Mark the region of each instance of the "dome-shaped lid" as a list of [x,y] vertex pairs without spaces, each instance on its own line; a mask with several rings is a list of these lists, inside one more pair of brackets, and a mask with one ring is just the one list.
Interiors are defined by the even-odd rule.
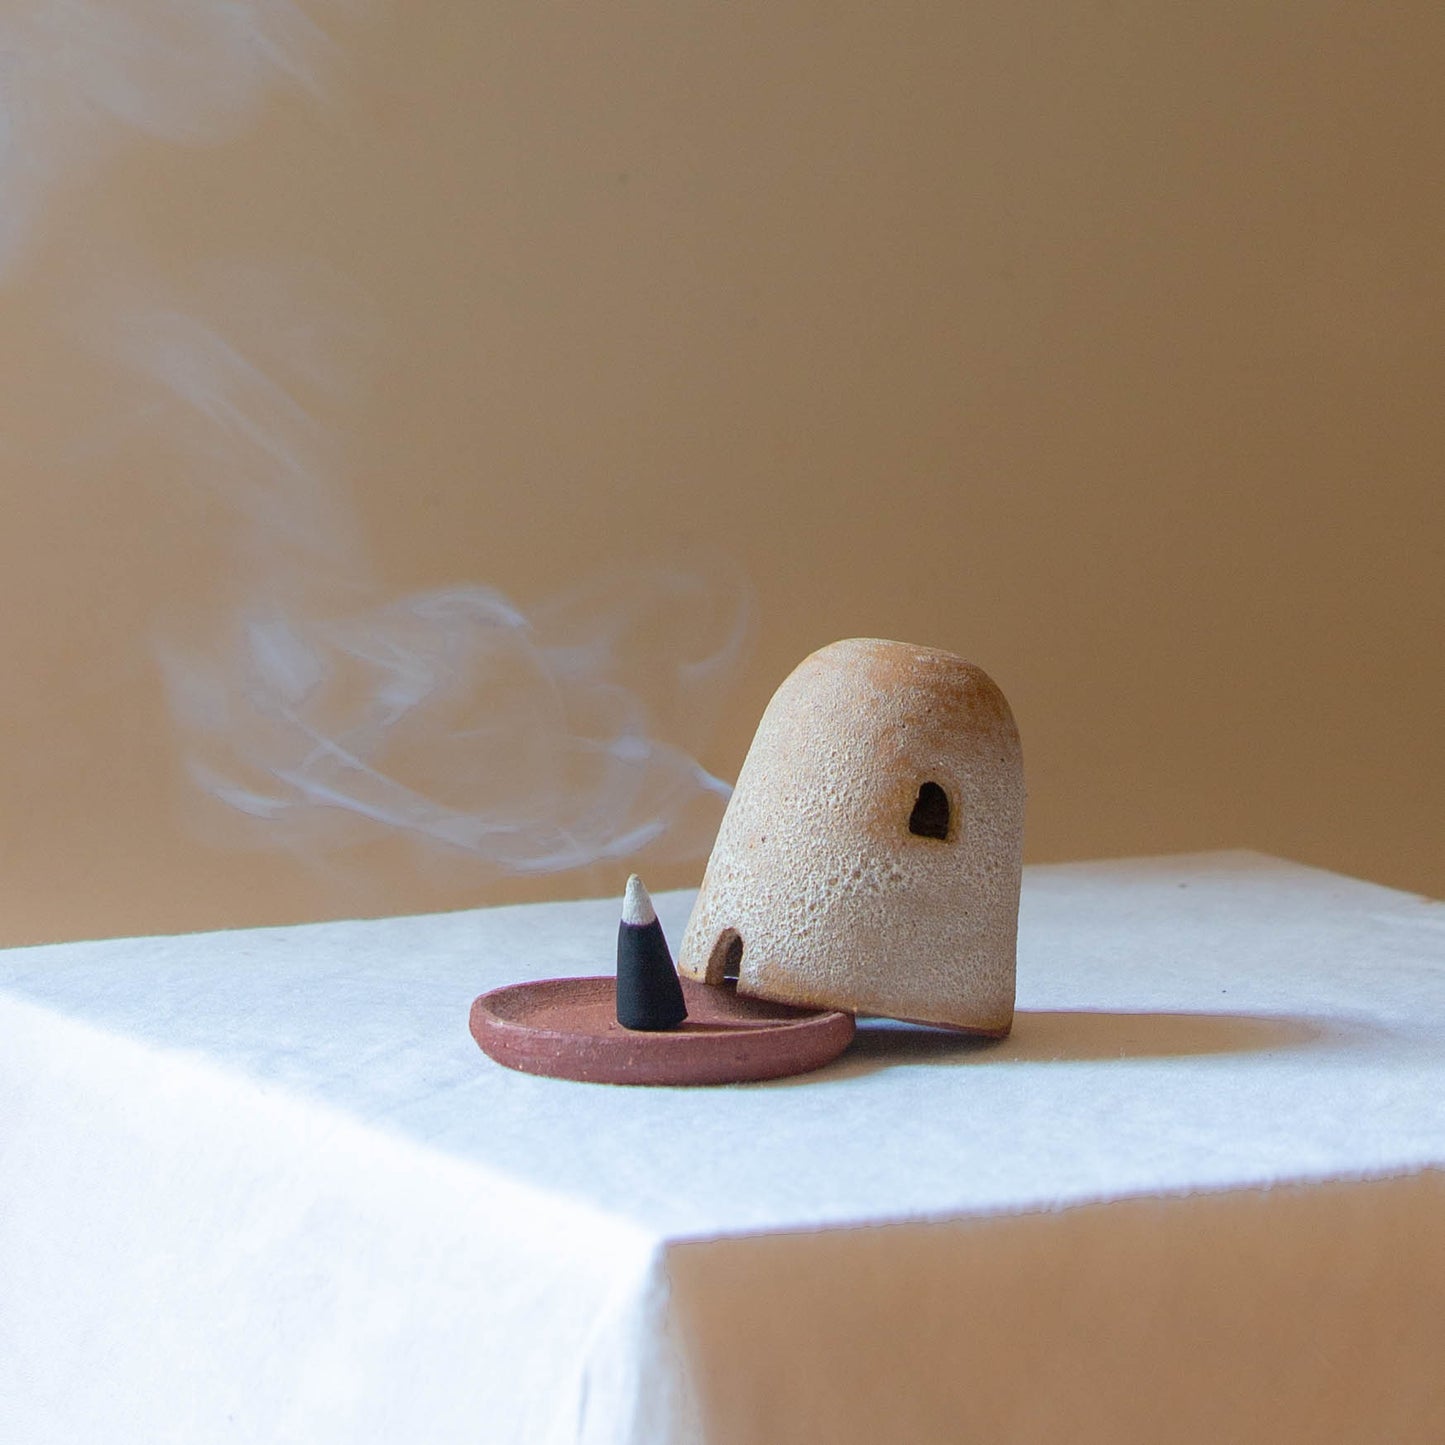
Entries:
[[739,991],[764,998],[928,1022],[993,1034],[1006,1033],[1012,1021],[1024,792],[1019,736],[1004,695],[982,669],[945,651],[876,639],[852,639],[827,646],[806,659],[782,684],[766,709],[727,808],[681,948],[679,971],[698,980],[737,976]]

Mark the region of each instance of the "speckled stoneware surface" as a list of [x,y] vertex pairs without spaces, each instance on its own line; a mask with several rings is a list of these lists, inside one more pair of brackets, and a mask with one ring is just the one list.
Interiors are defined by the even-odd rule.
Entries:
[[939,1024],[996,1036],[1012,1025],[1024,796],[1020,740],[1007,700],[983,670],[948,652],[874,638],[834,642],[807,658],[783,683],[765,711],[729,804],[681,947],[679,969],[686,977],[714,982],[735,972],[740,993],[785,1002]]

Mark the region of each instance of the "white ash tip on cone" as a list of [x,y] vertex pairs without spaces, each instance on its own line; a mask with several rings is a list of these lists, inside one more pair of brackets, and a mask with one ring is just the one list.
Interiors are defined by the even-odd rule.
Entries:
[[634,874],[629,877],[626,887],[622,913],[622,923],[633,926],[645,926],[655,922],[657,916],[649,894],[640,877]]

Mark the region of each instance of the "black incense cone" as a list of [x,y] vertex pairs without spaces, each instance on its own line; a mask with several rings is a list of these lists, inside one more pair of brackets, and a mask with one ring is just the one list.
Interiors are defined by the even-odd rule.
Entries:
[[663,931],[648,894],[639,877],[632,875],[627,884],[617,948],[616,1017],[624,1028],[642,1031],[661,1031],[676,1027],[688,1016],[682,990]]

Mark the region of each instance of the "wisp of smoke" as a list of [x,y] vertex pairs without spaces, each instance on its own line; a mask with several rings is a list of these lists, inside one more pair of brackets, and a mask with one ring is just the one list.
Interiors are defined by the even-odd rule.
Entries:
[[[234,268],[211,276],[195,303],[141,302],[108,262],[109,348],[134,392],[130,420],[182,456],[199,514],[223,521],[227,562],[217,570],[214,628],[169,629],[157,651],[190,776],[243,843],[289,846],[313,857],[389,834],[515,872],[568,869],[615,857],[692,857],[707,850],[727,788],[694,761],[720,697],[743,660],[748,634],[748,595],[733,577],[662,567],[602,577],[526,614],[491,587],[468,584],[389,599],[378,589],[340,480],[344,463],[342,411],[355,386],[342,364],[365,351],[364,307],[325,270]],[[342,57],[325,22],[363,7],[352,0],[0,0],[0,279],[35,237],[43,205],[57,190],[82,183],[123,143],[215,145],[241,136],[268,96],[285,88],[322,99]],[[93,338],[95,305],[66,322]],[[95,288],[70,275],[64,289],[74,298]],[[105,258],[103,236],[88,251]]]
[[729,790],[692,756],[745,656],[749,630],[747,589],[731,577],[706,580],[698,571],[652,566],[601,576],[526,613],[491,587],[469,584],[381,600],[331,470],[338,464],[333,430],[315,410],[340,392],[327,370],[324,317],[276,279],[252,270],[228,274],[225,323],[172,306],[129,313],[121,329],[121,355],[151,391],[145,413],[185,439],[196,480],[231,512],[235,601],[218,633],[201,644],[168,641],[159,654],[192,779],[240,825],[236,840],[325,854],[391,833],[517,874],[570,869],[613,858],[684,859],[706,853]]
[[365,9],[365,0],[0,0],[0,276],[32,237],[43,205],[53,188],[80,183],[121,143],[139,137],[188,146],[214,145],[241,132],[270,93],[287,86],[320,100],[340,56],[325,22]]
[[[169,649],[161,654],[177,719],[187,735],[190,775],[210,796],[252,821],[255,842],[329,851],[391,830],[516,873],[565,870],[616,857],[686,858],[705,852],[728,789],[678,746],[657,739],[656,707],[627,682],[622,642],[630,629],[644,630],[647,612],[693,591],[691,578],[656,574],[622,580],[610,600],[612,638],[585,638],[594,615],[573,597],[549,609],[548,627],[529,620],[492,588],[458,587],[414,594],[346,618],[298,618],[260,602],[236,618],[223,650],[204,655]],[[684,673],[699,670],[726,674],[741,638],[735,632],[700,659],[666,659],[653,670],[653,687],[682,689]]]

